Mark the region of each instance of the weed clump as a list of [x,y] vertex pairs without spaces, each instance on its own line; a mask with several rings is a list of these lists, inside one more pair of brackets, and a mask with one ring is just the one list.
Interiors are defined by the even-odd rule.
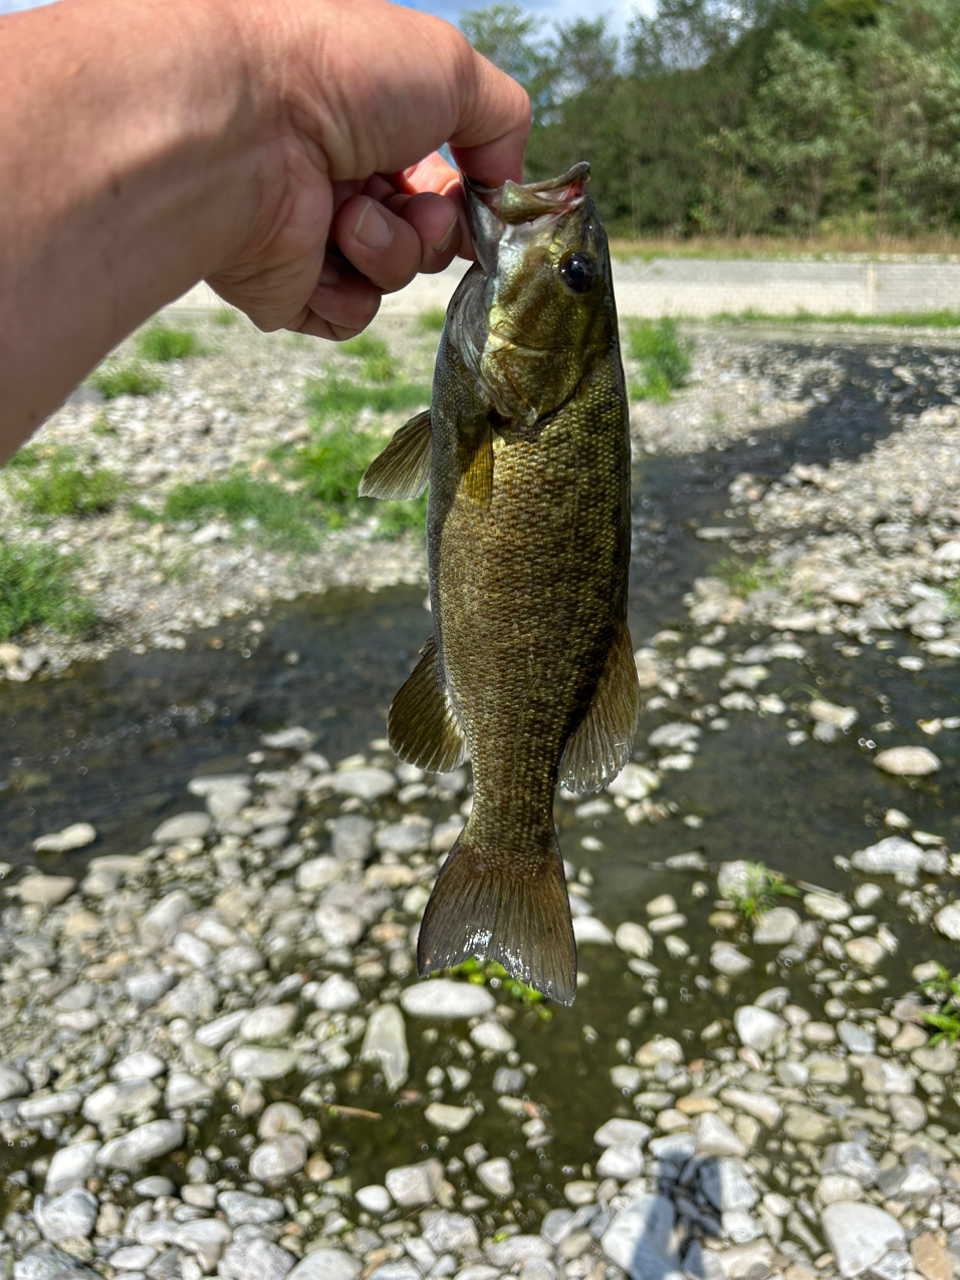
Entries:
[[746,882],[744,892],[734,897],[735,908],[743,917],[746,924],[751,924],[776,904],[777,897],[799,897],[799,890],[761,862],[747,862],[746,867]]
[[628,326],[628,355],[641,363],[641,380],[631,383],[631,396],[641,399],[648,398],[664,403],[668,401],[672,392],[685,384],[692,366],[692,341],[679,337],[675,323],[670,317],[663,317],[659,321],[641,320],[631,321]]
[[139,361],[123,364],[108,363],[101,366],[90,375],[87,383],[101,393],[108,401],[124,395],[139,396],[149,395],[161,389],[163,385],[162,377],[146,369]]
[[921,990],[925,996],[933,999],[937,1007],[934,1011],[926,1011],[923,1015],[924,1021],[937,1031],[930,1042],[932,1046],[945,1039],[951,1044],[960,1039],[960,974],[951,977],[949,971],[942,965],[937,965],[937,975],[921,984]]
[[65,516],[85,517],[110,511],[124,490],[123,480],[114,472],[81,459],[71,449],[60,449],[47,454],[45,463],[43,450],[32,448],[18,452],[12,461],[15,473],[21,473],[20,484],[15,486],[20,500],[32,515],[42,518]]
[[90,629],[96,619],[92,605],[77,593],[73,580],[74,559],[60,554],[51,547],[39,545],[16,545],[0,539],[0,642],[5,642],[33,627],[49,626],[63,633],[73,635],[82,634]]
[[418,331],[424,334],[440,333],[446,324],[446,309],[438,306],[425,309],[418,314],[415,324]]
[[718,578],[726,583],[735,595],[746,598],[755,591],[765,587],[777,588],[783,580],[783,571],[770,565],[765,556],[748,563],[733,557],[728,557],[715,564],[709,571],[710,576]]
[[233,525],[257,535],[267,542],[307,549],[316,543],[318,535],[317,510],[305,494],[286,490],[281,484],[254,478],[239,472],[221,479],[178,484],[167,496],[163,511],[164,517],[173,522],[191,522],[222,516]]
[[196,336],[193,332],[156,323],[141,331],[138,338],[138,347],[143,358],[160,363],[166,363],[200,354],[201,348]]

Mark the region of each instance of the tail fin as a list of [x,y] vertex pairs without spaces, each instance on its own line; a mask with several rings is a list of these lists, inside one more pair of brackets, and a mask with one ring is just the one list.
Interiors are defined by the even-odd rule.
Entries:
[[555,834],[551,832],[539,857],[529,855],[512,860],[484,853],[467,826],[459,837],[439,875],[421,923],[418,947],[418,969],[421,976],[462,962],[472,956],[499,962],[511,975],[562,1004],[572,1005],[576,989],[576,951],[561,856]]

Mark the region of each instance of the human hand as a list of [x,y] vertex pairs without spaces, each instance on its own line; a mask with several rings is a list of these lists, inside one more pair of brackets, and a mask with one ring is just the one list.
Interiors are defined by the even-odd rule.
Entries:
[[352,0],[349,9],[335,0],[289,1],[269,9],[249,57],[261,60],[256,76],[263,78],[263,66],[282,69],[273,111],[260,138],[261,174],[251,188],[265,194],[244,240],[208,282],[264,330],[285,328],[339,341],[355,335],[373,320],[383,294],[403,288],[416,274],[443,271],[457,253],[473,256],[457,173],[434,149],[448,140],[459,166],[490,186],[522,177],[522,155],[529,129],[529,101],[519,85],[478,55],[449,23],[379,0]]

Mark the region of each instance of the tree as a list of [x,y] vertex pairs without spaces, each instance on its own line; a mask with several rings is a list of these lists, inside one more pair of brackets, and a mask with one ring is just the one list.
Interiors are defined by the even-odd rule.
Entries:
[[535,124],[539,123],[550,102],[551,62],[543,35],[544,20],[511,3],[496,3],[488,8],[463,12],[459,18],[459,29],[480,53],[519,82],[530,96]]

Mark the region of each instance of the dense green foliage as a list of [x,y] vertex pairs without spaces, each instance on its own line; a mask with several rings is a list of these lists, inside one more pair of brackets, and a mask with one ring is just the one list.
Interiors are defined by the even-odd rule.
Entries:
[[138,335],[138,346],[142,355],[147,359],[163,363],[186,358],[200,353],[200,345],[195,334],[191,331],[168,326],[155,321]]
[[142,396],[152,394],[163,386],[163,380],[138,362],[122,364],[107,362],[96,369],[89,377],[88,382],[108,400],[124,395]]
[[5,642],[31,628],[48,625],[62,632],[78,635],[91,627],[95,616],[91,604],[78,595],[72,579],[74,561],[62,555],[53,547],[35,544],[18,546],[0,539],[0,642]]
[[527,156],[529,178],[552,176],[582,157],[592,162],[592,190],[611,233],[635,237],[645,234],[740,236],[779,233],[806,237],[841,228],[868,237],[931,235],[945,237],[960,233],[960,4],[952,0],[673,0],[661,0],[653,17],[636,16],[623,42],[610,35],[604,17],[558,24],[550,35],[541,21],[514,5],[500,4],[464,15],[461,26],[479,48],[525,83],[534,103],[534,128]]

